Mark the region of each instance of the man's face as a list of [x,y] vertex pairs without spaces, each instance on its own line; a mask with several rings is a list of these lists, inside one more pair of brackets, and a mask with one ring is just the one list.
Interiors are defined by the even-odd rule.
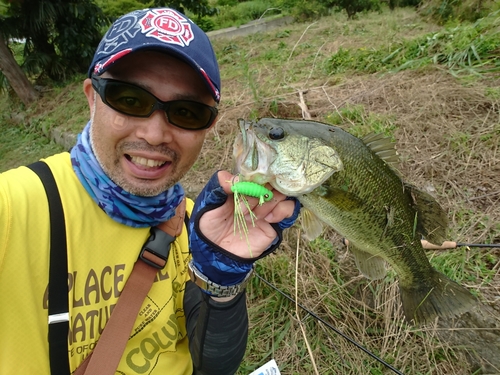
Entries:
[[[118,185],[132,194],[143,196],[154,196],[168,189],[181,179],[196,161],[204,141],[208,129],[194,131],[181,129],[169,123],[165,112],[160,110],[154,111],[149,118],[139,118],[121,114],[104,104],[92,87],[90,79],[84,81],[84,91],[87,97],[91,111],[92,122],[90,130],[91,143],[96,156],[106,174]],[[185,63],[173,57],[158,52],[149,51],[135,53],[125,57],[101,77],[111,78],[140,86],[163,101],[178,100],[191,100],[214,106],[215,102],[204,83],[195,70]]]

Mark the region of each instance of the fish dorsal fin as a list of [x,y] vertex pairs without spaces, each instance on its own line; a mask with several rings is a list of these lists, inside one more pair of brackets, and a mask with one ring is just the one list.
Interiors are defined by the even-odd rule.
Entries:
[[303,207],[300,212],[301,223],[304,234],[304,236],[307,240],[311,241],[318,237],[322,233],[323,229],[323,223],[312,211],[308,209]]
[[369,279],[374,280],[378,280],[383,278],[386,274],[386,261],[382,258],[378,256],[371,254],[360,249],[351,243],[349,243],[348,247],[351,252],[354,256],[356,265],[362,274]]
[[446,213],[435,199],[429,194],[420,190],[416,187],[408,183],[404,183],[404,190],[410,195],[412,202],[412,206],[417,213],[417,222],[416,231],[428,241],[437,244],[441,244],[446,238],[446,232],[448,224],[448,218]]
[[394,142],[388,137],[383,134],[377,133],[370,133],[362,138],[362,142],[369,148],[379,157],[383,160],[395,171],[399,174],[397,170],[397,166],[400,160],[396,150]]

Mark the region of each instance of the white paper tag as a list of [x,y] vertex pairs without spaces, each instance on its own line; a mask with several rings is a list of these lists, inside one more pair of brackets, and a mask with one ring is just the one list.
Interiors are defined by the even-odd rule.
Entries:
[[251,375],[281,375],[276,361],[273,359],[268,362],[250,374]]

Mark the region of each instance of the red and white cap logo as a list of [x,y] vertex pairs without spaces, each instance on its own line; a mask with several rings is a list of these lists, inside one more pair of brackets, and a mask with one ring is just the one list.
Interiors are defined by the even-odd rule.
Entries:
[[148,11],[146,15],[139,21],[142,31],[147,36],[156,38],[166,43],[176,44],[180,46],[188,46],[190,42],[194,39],[194,35],[192,31],[190,22],[175,11],[168,9],[156,9],[158,10]]

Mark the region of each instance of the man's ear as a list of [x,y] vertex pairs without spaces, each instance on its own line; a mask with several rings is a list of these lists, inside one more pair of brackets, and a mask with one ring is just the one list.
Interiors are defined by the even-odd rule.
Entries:
[[83,90],[88,102],[90,112],[90,116],[92,119],[93,113],[94,108],[95,110],[96,93],[92,86],[91,80],[92,79],[88,78],[84,80],[83,85]]

